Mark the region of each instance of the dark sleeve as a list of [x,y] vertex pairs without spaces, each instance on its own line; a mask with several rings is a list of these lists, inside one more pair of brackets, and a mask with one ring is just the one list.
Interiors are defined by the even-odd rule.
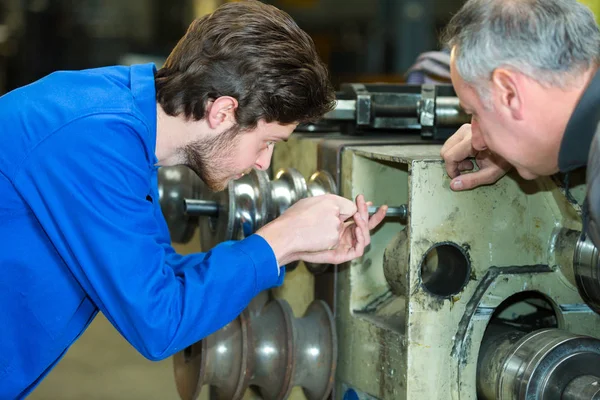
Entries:
[[14,180],[16,188],[29,205],[53,244],[74,276],[98,307],[133,346],[146,357],[153,360],[166,358],[217,330],[236,317],[257,293],[282,283],[283,273],[278,276],[276,259],[268,243],[256,234],[242,241],[222,243],[207,253],[179,256],[163,243],[151,203],[146,200],[149,190],[150,166],[141,135],[147,134],[145,126],[131,115],[98,115],[73,122],[39,144],[22,164]]
[[600,137],[597,130],[591,144],[589,155],[587,171],[587,188],[586,203],[584,206],[584,228],[585,232],[590,238],[597,248],[600,248],[600,142]]

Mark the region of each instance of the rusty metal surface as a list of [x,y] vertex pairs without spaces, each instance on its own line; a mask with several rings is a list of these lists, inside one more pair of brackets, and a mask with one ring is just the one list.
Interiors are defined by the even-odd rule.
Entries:
[[[403,201],[399,190],[394,196],[394,188],[404,186],[409,210],[405,240],[397,239],[403,226],[384,226],[374,234],[371,247],[364,257],[339,271],[337,287],[336,322],[340,338],[337,388],[351,388],[379,399],[451,399],[476,400],[477,357],[484,332],[495,309],[508,297],[524,291],[540,292],[554,305],[561,328],[571,332],[599,336],[600,318],[587,307],[561,265],[572,256],[572,246],[556,246],[556,229],[581,229],[579,210],[576,203],[567,198],[565,191],[549,178],[526,182],[513,175],[507,176],[494,185],[456,194],[449,189],[449,180],[439,155],[440,146],[415,144],[398,146],[350,146],[343,151],[340,193],[346,197],[369,192],[376,202],[384,203],[389,200],[380,197],[393,195],[397,204]],[[452,295],[436,295],[427,290],[423,279],[428,251],[442,243],[452,243],[470,266],[465,286]],[[434,266],[442,268],[447,262],[435,259]]]

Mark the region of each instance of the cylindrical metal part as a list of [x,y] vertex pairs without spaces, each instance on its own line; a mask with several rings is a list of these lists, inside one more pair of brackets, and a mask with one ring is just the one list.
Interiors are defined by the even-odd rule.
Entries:
[[[188,199],[184,199],[185,206],[184,207],[184,212],[191,216],[197,216],[218,217],[218,205],[215,201]],[[407,214],[407,209],[405,205],[394,207],[388,207],[386,214],[386,217],[393,217],[406,218]],[[368,211],[370,215],[374,214],[379,208],[379,206],[369,206]]]
[[576,246],[581,236],[581,232],[574,230],[564,228],[560,228],[553,233],[551,243],[551,252],[554,258],[553,262],[558,265],[562,273],[573,286],[577,287],[574,264],[576,253]]
[[576,281],[579,292],[584,301],[596,312],[600,314],[600,266],[598,250],[589,237],[582,236],[575,246],[575,252],[573,261]]
[[372,113],[373,117],[383,117],[396,118],[409,117],[418,118],[418,108],[417,103],[411,104],[386,104],[372,103]]
[[158,184],[159,200],[162,212],[167,223],[172,241],[178,243],[187,243],[193,236],[198,219],[185,212],[183,199],[196,197],[200,193],[200,188],[203,184],[199,177],[190,169],[184,166],[175,166],[173,167],[163,167],[158,170]]
[[306,181],[300,172],[292,168],[288,168],[279,171],[271,183],[271,197],[275,211],[273,218],[280,216],[286,209],[299,200],[306,197],[308,195],[308,191]]
[[460,106],[458,97],[437,97],[436,102],[436,118],[435,125],[439,127],[458,127],[465,123],[469,123],[471,118]]
[[496,400],[497,387],[504,366],[504,362],[514,344],[526,334],[504,324],[491,323],[487,329],[485,338],[480,347],[477,374],[477,389],[478,399],[487,400]]
[[249,321],[249,312],[245,310],[237,318],[218,331],[174,356],[174,373],[178,392],[182,400],[193,400],[197,398],[203,386],[208,385],[212,386],[216,398],[225,400],[241,398],[248,385],[250,374],[248,367],[249,361],[250,340]]
[[[600,360],[600,340],[590,337],[578,335],[558,329],[542,329],[523,336],[519,338],[520,333],[507,330],[496,335],[488,335],[480,351],[478,367],[478,392],[481,399],[492,400],[527,400],[531,399],[550,400],[560,400],[567,387],[575,379],[586,375],[597,376]],[[584,400],[590,400],[594,397],[588,397]]]
[[200,216],[217,217],[219,209],[218,205],[216,201],[205,200],[189,199],[184,199],[184,211],[187,215],[194,216]]
[[[388,207],[387,211],[386,212],[386,217],[397,217],[401,219],[406,219],[408,214],[407,207],[406,205],[403,205],[399,206],[394,206]],[[379,208],[379,206],[369,206],[368,211],[370,215],[374,214]]]
[[295,320],[294,328],[295,352],[292,386],[302,386],[306,400],[325,400],[331,391],[334,381],[337,359],[337,338],[335,334],[335,323],[331,312],[325,302],[318,300],[310,304],[303,318]]
[[215,400],[241,400],[247,387],[254,386],[264,400],[285,400],[294,386],[301,386],[307,400],[325,400],[331,391],[336,369],[337,341],[333,316],[326,303],[317,300],[310,304],[303,318],[295,318],[291,308],[285,300],[279,299],[265,302],[266,298],[259,295],[237,319],[215,333],[175,355],[174,360],[175,379],[180,397],[184,400],[196,399],[204,385],[210,385]]
[[597,376],[588,375],[584,376],[581,376],[570,382],[561,397],[562,400],[600,400],[600,378]]
[[256,318],[253,322],[253,372],[249,384],[257,387],[263,400],[276,400],[286,398],[291,390],[290,382],[292,377],[294,362],[294,339],[292,322],[293,316],[290,306],[286,302],[276,299],[266,305],[265,309]]

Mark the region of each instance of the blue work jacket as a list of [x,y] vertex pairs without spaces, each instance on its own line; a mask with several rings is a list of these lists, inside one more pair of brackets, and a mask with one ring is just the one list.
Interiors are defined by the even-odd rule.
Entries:
[[157,189],[155,67],[149,64],[129,67],[109,67],[82,71],[56,72],[34,83],[0,97],[0,399],[20,398],[32,390],[87,327],[98,311],[102,311],[115,327],[141,354],[152,360],[164,359],[219,329],[236,317],[259,292],[282,283],[284,272],[278,273],[277,261],[269,244],[257,234],[240,241],[222,243],[207,253],[182,256],[174,252],[160,207]]

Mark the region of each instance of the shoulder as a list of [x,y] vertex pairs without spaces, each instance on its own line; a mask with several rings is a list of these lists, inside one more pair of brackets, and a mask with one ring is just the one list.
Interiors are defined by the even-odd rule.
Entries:
[[79,71],[63,71],[54,73],[32,84],[11,92],[0,99],[0,155],[4,155],[4,162],[0,162],[0,169],[9,175],[15,172],[19,165],[35,151],[40,146],[62,152],[67,143],[79,144],[81,148],[112,142],[114,148],[119,148],[118,143],[128,143],[120,147],[127,155],[132,152],[137,152],[143,155],[148,163],[152,163],[154,156],[154,132],[147,116],[138,108],[131,84],[131,67],[118,66]]

